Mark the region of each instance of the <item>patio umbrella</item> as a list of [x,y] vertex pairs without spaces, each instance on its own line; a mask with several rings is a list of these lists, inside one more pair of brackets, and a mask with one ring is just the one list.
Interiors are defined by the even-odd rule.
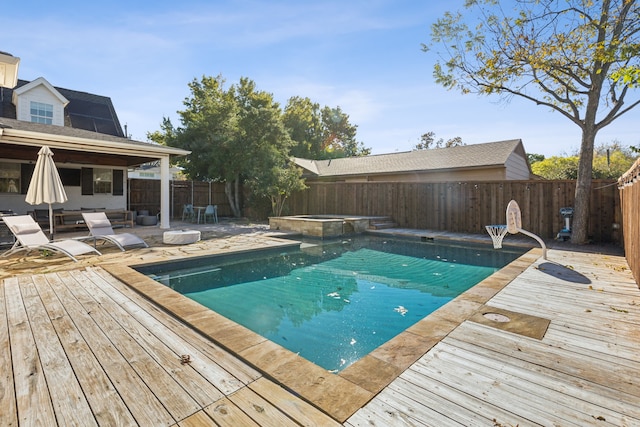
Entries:
[[25,199],[26,202],[32,205],[47,203],[49,208],[50,235],[53,239],[54,222],[52,206],[53,203],[63,203],[67,201],[67,196],[65,191],[57,169],[53,160],[53,154],[48,146],[43,146],[38,153],[38,157]]

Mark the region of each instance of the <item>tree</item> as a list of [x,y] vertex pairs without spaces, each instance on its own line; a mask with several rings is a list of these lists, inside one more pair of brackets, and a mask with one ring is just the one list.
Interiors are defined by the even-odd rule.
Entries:
[[350,124],[348,115],[342,112],[341,107],[332,108],[325,106],[321,112],[322,134],[322,148],[325,159],[332,158],[349,157],[369,155],[372,149],[364,147],[364,143],[356,141],[357,126]]
[[371,152],[370,148],[364,147],[363,143],[356,141],[357,126],[349,123],[349,116],[342,112],[341,107],[331,108],[326,106],[321,109],[319,103],[313,103],[309,98],[293,97],[288,100],[284,113],[284,122],[294,143],[291,152],[292,156],[316,160],[367,155]]
[[580,128],[582,133],[578,174],[576,184],[572,243],[583,243],[587,242],[587,231],[594,145],[597,132],[637,106],[640,101],[632,98],[632,88],[637,87],[640,68],[640,8],[635,0],[536,0],[514,0],[507,9],[495,0],[466,0],[465,7],[470,12],[466,15],[448,12],[432,26],[432,43],[444,46],[445,50],[434,66],[434,76],[437,82],[447,88],[460,90],[464,93],[497,94],[506,102],[513,97],[520,97],[558,112]]
[[283,211],[284,205],[288,197],[294,192],[303,190],[307,188],[302,178],[302,170],[289,162],[276,168],[263,179],[258,194],[270,198],[272,214],[275,216],[281,216]]
[[296,96],[289,99],[285,107],[283,120],[285,125],[294,144],[291,149],[291,156],[309,159],[320,159],[324,158],[322,145],[323,139],[321,112],[320,105],[312,102],[309,98],[304,98]]
[[553,180],[571,179],[572,180],[577,178],[577,173],[579,161],[579,156],[562,157],[558,156],[553,156],[532,164],[532,172],[537,175],[543,178]]
[[527,153],[527,158],[530,165],[532,165],[537,162],[539,162],[545,160],[545,156],[541,154],[531,153]]
[[[592,175],[592,179],[617,179],[632,166],[636,159],[636,157],[631,149],[624,147],[616,141],[609,144],[603,144],[594,149]],[[571,156],[563,157],[556,156],[548,158],[532,164],[532,172],[546,179],[576,179],[578,175],[579,160],[579,156],[576,154]]]
[[442,138],[441,138],[436,141],[434,132],[430,131],[420,136],[420,141],[422,141],[414,146],[414,150],[418,150],[436,148],[449,148],[457,146],[461,146],[465,145],[463,142],[461,137],[457,136],[446,141],[446,144]]
[[224,90],[224,80],[219,77],[203,77],[201,81],[193,80],[189,85],[192,94],[184,101],[185,109],[178,112],[182,126],[175,129],[169,119],[164,119],[161,132],[155,132],[149,135],[154,140],[192,151],[180,162],[191,179],[219,181],[225,183],[225,193],[235,217],[241,216],[241,184],[245,182],[254,193],[266,193],[264,187],[274,186],[281,166],[285,165],[288,158],[291,141],[282,121],[282,115],[279,105],[273,101],[271,93],[256,90],[255,83],[246,78],[241,78],[238,85],[232,85],[228,90]]

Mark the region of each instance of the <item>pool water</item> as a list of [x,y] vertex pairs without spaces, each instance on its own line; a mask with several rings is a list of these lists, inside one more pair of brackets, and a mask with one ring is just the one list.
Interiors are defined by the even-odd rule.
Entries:
[[308,245],[300,250],[275,253],[271,251],[237,257],[211,258],[169,270],[166,266],[149,268],[142,272],[226,317],[330,371],[337,372],[345,368],[493,273],[523,253],[520,249],[496,251],[483,247],[465,247],[370,237],[364,237],[337,242]]

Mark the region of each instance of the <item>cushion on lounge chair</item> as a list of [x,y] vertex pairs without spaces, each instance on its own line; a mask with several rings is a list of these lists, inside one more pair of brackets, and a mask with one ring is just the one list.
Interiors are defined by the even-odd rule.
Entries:
[[30,224],[16,224],[11,227],[14,234],[24,235],[27,234],[32,234],[40,232],[42,230],[41,227],[39,227],[37,223],[34,223]]
[[86,224],[92,226],[90,227],[98,228],[102,228],[107,227],[111,228],[111,224],[109,220],[107,219],[94,219],[90,220],[85,220]]

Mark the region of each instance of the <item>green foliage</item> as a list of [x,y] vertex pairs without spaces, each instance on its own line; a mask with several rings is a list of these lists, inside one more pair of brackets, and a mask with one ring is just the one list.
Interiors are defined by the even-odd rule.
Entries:
[[349,117],[339,108],[321,107],[307,98],[292,97],[283,112],[270,93],[257,90],[254,82],[247,78],[241,78],[238,84],[226,88],[223,77],[204,77],[200,80],[194,79],[189,85],[191,95],[184,100],[185,109],[179,112],[181,126],[176,127],[165,117],[160,130],[147,134],[148,138],[158,143],[183,148],[192,152],[189,156],[179,159],[178,164],[183,167],[187,176],[192,179],[224,182],[226,194],[235,217],[241,215],[241,183],[247,185],[254,196],[270,198],[274,215],[281,212],[285,201],[291,193],[305,188],[300,170],[288,164],[289,156],[319,159],[365,155],[371,152],[355,139],[357,127],[349,123]]
[[370,154],[370,149],[364,147],[363,143],[356,140],[357,126],[350,123],[349,118],[339,107],[333,108],[328,107],[320,108],[319,104],[313,102],[308,98],[292,97],[288,101],[284,114],[284,122],[294,143],[291,152],[292,156],[315,160],[366,155]]
[[369,148],[365,148],[362,142],[358,142],[356,139],[357,126],[349,124],[349,116],[341,111],[340,107],[333,108],[327,107],[322,108],[322,136],[323,134],[322,147],[325,155],[325,159],[332,158],[351,157],[369,155],[372,150]]
[[290,136],[294,143],[291,149],[291,155],[295,157],[310,159],[319,159],[323,157],[322,143],[323,139],[322,132],[321,112],[319,104],[312,102],[309,98],[291,97],[285,106],[283,119]]
[[[597,179],[617,179],[621,176],[632,166],[637,158],[631,150],[622,146],[616,142],[599,146],[594,151],[592,174],[592,178]],[[579,157],[575,156],[561,157],[555,156],[537,162],[532,164],[532,172],[546,179],[577,179],[578,173]]]
[[557,112],[581,128],[582,135],[576,191],[573,243],[586,243],[595,138],[597,132],[640,104],[637,94],[632,89],[638,87],[640,72],[640,7],[637,0],[548,0],[500,2],[493,0],[466,0],[464,14],[448,12],[431,26],[432,46],[423,45],[425,51],[433,50],[434,45],[443,47],[433,71],[436,81],[444,87],[470,93],[499,96],[506,102],[516,95]]
[[529,153],[527,153],[527,158],[530,165],[532,165],[537,162],[539,162],[545,160],[545,156],[541,154]]
[[436,140],[434,132],[431,131],[421,135],[420,142],[414,146],[414,150],[419,150],[435,148],[449,148],[457,146],[461,146],[465,145],[461,137],[457,136],[450,139],[445,142],[442,138]]
[[302,170],[291,163],[288,163],[275,168],[263,177],[261,177],[260,185],[255,193],[269,198],[271,203],[271,213],[275,216],[281,216],[287,198],[293,193],[297,191],[301,191],[307,188],[302,177]]
[[225,182],[225,192],[235,216],[241,216],[240,183],[245,182],[254,193],[267,194],[278,193],[277,185],[281,167],[286,164],[292,142],[284,125],[280,108],[270,93],[257,90],[254,82],[246,78],[241,78],[239,83],[225,90],[223,78],[204,77],[199,81],[194,79],[189,85],[192,95],[184,100],[185,109],[179,112],[182,127],[175,128],[168,119],[163,120],[162,131],[149,134],[154,140],[192,151],[190,155],[179,161],[191,179],[208,180]]
[[519,96],[554,109],[576,122],[585,120],[585,109],[595,101],[610,108],[600,123],[600,128],[638,104],[637,100],[625,107],[617,103],[628,95],[627,89],[638,86],[640,71],[640,8],[635,0],[614,0],[599,2],[588,0],[569,0],[562,2],[551,0],[515,0],[511,7],[499,7],[494,0],[467,1],[465,14],[448,12],[431,26],[432,45],[422,45],[425,52],[438,45],[444,48],[434,68],[434,76],[437,82],[447,88],[460,90],[464,93],[499,94],[507,99],[511,96]]
[[563,157],[553,156],[532,164],[532,172],[537,175],[546,179],[554,180],[555,179],[577,179],[577,173],[579,160],[579,156]]

